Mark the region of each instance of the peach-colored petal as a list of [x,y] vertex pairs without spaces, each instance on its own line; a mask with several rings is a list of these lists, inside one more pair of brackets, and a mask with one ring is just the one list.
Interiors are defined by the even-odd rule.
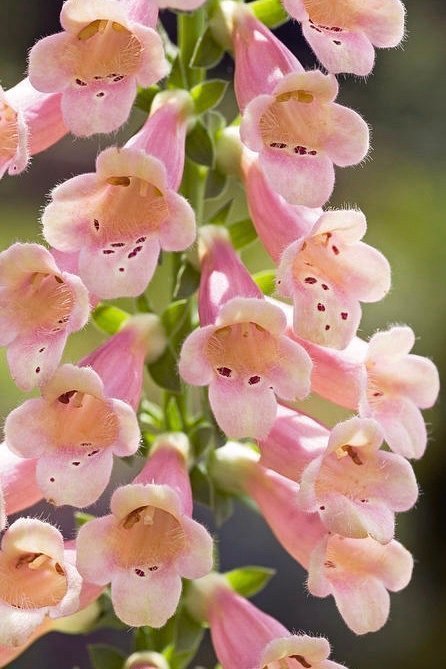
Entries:
[[277,307],[263,300],[252,298],[245,298],[241,297],[232,299],[222,307],[216,324],[220,326],[251,321],[259,325],[266,330],[275,335],[279,335],[284,332],[286,325],[286,319],[282,311]]
[[211,571],[213,564],[213,544],[212,537],[201,524],[189,518],[183,516],[181,524],[185,535],[188,546],[182,555],[176,560],[176,568],[180,576],[185,578],[192,579],[201,578]]
[[272,385],[276,394],[283,399],[291,401],[305,398],[311,390],[310,383],[312,365],[311,358],[304,349],[291,340],[285,337],[281,337],[279,341],[279,363],[268,372],[268,378]]
[[192,208],[184,198],[176,193],[171,192],[166,196],[166,201],[169,213],[168,218],[161,224],[159,232],[159,239],[161,248],[167,251],[177,251],[184,250],[191,246],[195,240],[196,234],[195,214]]
[[206,356],[206,348],[209,340],[215,330],[215,326],[209,325],[198,329],[191,333],[186,339],[182,346],[179,363],[179,372],[183,379],[189,384],[201,386],[207,385],[212,381],[214,374],[213,369]]
[[84,524],[79,530],[76,543],[76,562],[78,570],[86,581],[102,586],[110,582],[110,575],[113,574],[115,568],[114,557],[112,553],[109,549],[109,543],[111,534],[116,522],[112,515],[108,515],[103,517],[97,518]]
[[323,28],[308,21],[302,21],[302,31],[304,36],[316,55],[321,64],[330,72],[334,74],[347,72],[366,77],[373,69],[375,58],[375,51],[369,39],[363,32],[354,30],[345,30],[341,32]]
[[330,136],[324,144],[324,149],[336,165],[343,167],[356,164],[362,161],[368,153],[369,147],[369,130],[365,121],[354,111],[335,103],[331,107],[330,121],[331,125]]

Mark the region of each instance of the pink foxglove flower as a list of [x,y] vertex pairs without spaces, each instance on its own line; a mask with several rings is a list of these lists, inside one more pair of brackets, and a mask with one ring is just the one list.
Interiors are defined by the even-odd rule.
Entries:
[[25,79],[6,92],[0,87],[0,179],[7,170],[10,175],[16,175],[20,173],[27,167],[31,155],[41,152],[61,139],[68,132],[62,120],[61,97],[57,94],[45,94],[37,91],[31,86],[29,79]]
[[32,506],[42,499],[42,492],[36,481],[36,467],[37,461],[34,459],[28,459],[19,457],[10,451],[3,442],[0,446],[0,487],[3,492],[5,506],[7,515],[16,513]]
[[290,203],[314,207],[319,207],[325,204],[332,194],[335,180],[334,164],[342,167],[355,165],[363,160],[369,150],[369,133],[367,124],[356,112],[334,102],[338,92],[338,85],[334,75],[324,75],[319,70],[299,73],[292,73],[283,77],[270,94],[260,95],[253,99],[245,109],[240,130],[242,141],[253,151],[259,153],[260,164],[272,187]]
[[283,625],[232,590],[221,575],[212,574],[195,582],[192,586],[192,596],[197,599],[210,627],[212,641],[218,660],[225,669],[273,669],[278,666],[282,669],[291,669],[309,666],[313,669],[342,669],[341,665],[329,660],[330,648],[329,644],[324,638],[313,638],[306,635],[292,635]]
[[230,437],[264,438],[272,426],[277,410],[276,395],[289,400],[306,397],[309,389],[310,360],[305,352],[284,336],[286,320],[281,310],[266,302],[232,247],[223,229],[212,230],[208,227],[201,238],[203,271],[200,284],[199,303],[200,322],[205,326],[192,333],[183,344],[179,365],[180,374],[187,383],[200,386],[209,385],[209,400],[219,426]]
[[141,399],[145,361],[152,362],[160,356],[166,345],[166,337],[159,318],[153,314],[138,314],[129,318],[118,332],[87,356],[80,361],[79,366],[91,367],[101,377],[107,395],[126,402],[136,411],[140,403]]
[[82,581],[78,572],[71,560],[71,553],[64,551],[63,537],[55,527],[36,519],[22,518],[11,525],[4,534],[1,542],[0,561],[0,611],[2,623],[0,629],[0,645],[18,646],[26,642],[27,638],[36,630],[46,617],[55,618],[69,615],[78,609]]
[[[99,155],[96,162],[96,172],[74,177],[52,191],[52,201],[45,210],[42,221],[44,235],[48,242],[59,251],[79,254],[78,263],[80,276],[90,291],[101,298],[109,299],[124,296],[137,296],[145,290],[156,268],[160,250],[173,251],[184,250],[193,243],[196,234],[194,212],[185,199],[173,190],[178,185],[180,154],[184,155],[184,131],[179,129],[183,141],[174,152],[169,147],[169,141],[160,146],[160,138],[165,136],[161,119],[166,118],[166,133],[172,128],[172,110],[174,105],[169,102],[155,112],[135,138],[124,148],[108,148]],[[153,126],[160,134],[156,143],[157,158],[148,154]],[[178,110],[179,128],[184,126],[184,110]]]
[[174,614],[181,594],[181,577],[191,579],[203,576],[211,570],[213,561],[211,537],[203,527],[191,518],[191,493],[185,458],[188,444],[184,435],[167,435],[159,439],[155,446],[155,452],[133,484],[117,488],[111,499],[111,514],[91,521],[81,527],[77,541],[79,571],[88,581],[102,585],[111,582],[112,601],[117,616],[128,625],[160,627]]
[[415,504],[418,494],[416,479],[411,466],[403,457],[380,449],[383,439],[381,429],[374,420],[363,418],[353,418],[335,426],[331,433],[326,451],[314,459],[305,469],[300,480],[299,504],[307,512],[318,512],[324,524],[331,533],[353,538],[363,538],[369,536],[385,545],[394,538],[395,512],[406,511]]
[[362,212],[352,210],[324,212],[311,231],[288,246],[282,255],[277,274],[277,286],[279,294],[294,299],[294,331],[299,337],[324,346],[344,349],[356,334],[361,318],[360,302],[373,302],[381,300],[390,289],[391,273],[389,263],[381,253],[361,240],[366,230],[366,220]]
[[7,356],[12,378],[22,390],[29,390],[48,381],[55,371],[59,363],[69,334],[82,328],[88,319],[89,311],[88,292],[79,277],[60,270],[50,252],[40,245],[16,243],[0,254],[0,323],[1,327],[0,344],[8,347]]
[[[65,124],[75,135],[86,136],[96,133],[108,133],[117,129],[127,120],[136,94],[137,86],[150,86],[162,78],[168,70],[160,37],[155,30],[132,18],[133,8],[127,8],[126,3],[115,0],[66,0],[62,8],[60,18],[63,31],[42,39],[31,49],[29,60],[29,77],[34,87],[44,93],[62,93],[62,110]],[[152,21],[152,13],[148,11],[147,20]]]
[[335,74],[345,72],[364,76],[369,74],[373,68],[375,56],[374,47],[397,47],[404,35],[404,7],[400,0],[374,0],[370,2],[361,2],[361,0],[283,0],[284,6],[291,16],[301,22],[303,33],[322,65],[330,72]]
[[139,651],[128,657],[122,669],[169,669],[169,665],[166,659],[162,654],[152,651]]
[[178,9],[184,11],[192,11],[203,5],[207,0],[154,0],[158,7],[162,9],[166,8],[173,9]]
[[45,497],[55,505],[69,504],[81,507],[90,505],[101,495],[109,481],[113,463],[113,455],[126,456],[134,454],[139,446],[140,434],[136,416],[132,408],[122,400],[111,398],[105,394],[102,379],[91,369],[67,364],[60,367],[49,382],[42,389],[42,398],[28,400],[9,414],[5,426],[6,445],[16,454],[25,458],[37,458],[36,479]]

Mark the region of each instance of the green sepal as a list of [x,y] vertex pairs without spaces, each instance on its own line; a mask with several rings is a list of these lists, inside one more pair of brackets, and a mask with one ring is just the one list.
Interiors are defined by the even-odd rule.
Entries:
[[75,523],[76,529],[78,529],[88,522],[95,519],[95,516],[91,514],[81,511],[75,511],[74,516]]
[[213,167],[215,158],[214,144],[211,136],[207,128],[201,120],[197,120],[193,128],[186,138],[186,154],[190,160],[200,165],[209,167]]
[[174,299],[185,299],[193,295],[198,289],[200,281],[200,273],[186,258],[182,263],[178,272],[173,294]]
[[104,303],[99,303],[92,313],[92,319],[99,329],[111,335],[115,334],[120,328],[123,323],[130,317],[129,313],[115,306]]
[[255,273],[252,277],[253,279],[264,295],[270,296],[274,294],[276,289],[276,275],[275,270],[269,269],[271,270],[265,270]]
[[276,573],[274,569],[261,566],[246,566],[248,567],[239,568],[232,570],[223,574],[231,586],[234,591],[244,597],[252,597],[266,587],[270,580]]
[[181,382],[178,373],[178,368],[177,357],[182,343],[191,330],[191,321],[190,306],[188,300],[180,300],[170,304],[165,310],[161,316],[161,320],[166,332],[168,339],[167,345],[163,355],[154,362],[148,365],[148,369],[154,382],[159,386],[170,392],[177,393],[181,392]]
[[242,249],[257,239],[257,233],[250,219],[244,219],[228,226],[228,230],[230,234],[231,241],[235,249]]
[[134,105],[138,108],[148,113],[150,112],[152,104],[154,97],[161,91],[160,86],[154,85],[147,88],[138,88],[138,93]]
[[202,82],[193,87],[190,92],[193,101],[196,114],[200,114],[212,109],[218,105],[222,99],[228,86],[228,81],[220,79],[210,79]]
[[91,663],[93,669],[122,669],[126,656],[119,650],[111,646],[103,644],[93,644],[88,646],[88,651]]
[[210,171],[207,177],[205,193],[205,199],[214,199],[220,197],[223,193],[227,185],[228,181],[227,176],[214,169]]
[[220,45],[214,39],[211,29],[207,27],[196,44],[190,63],[190,67],[195,68],[202,68],[209,69],[217,65],[223,57],[224,51]]
[[284,9],[280,0],[254,0],[254,2],[250,3],[250,8],[254,13],[255,16],[265,25],[270,28],[276,28],[288,22],[290,18],[286,11]]

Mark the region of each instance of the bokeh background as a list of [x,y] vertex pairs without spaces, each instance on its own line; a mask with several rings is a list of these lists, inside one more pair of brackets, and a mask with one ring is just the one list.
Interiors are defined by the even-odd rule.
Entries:
[[[446,364],[444,325],[446,314],[446,136],[446,97],[444,72],[446,61],[446,6],[443,0],[407,0],[408,20],[407,38],[400,49],[379,52],[373,75],[366,81],[351,77],[341,79],[340,102],[360,111],[373,129],[373,149],[367,162],[359,168],[339,171],[332,206],[355,204],[367,214],[369,229],[366,240],[384,252],[393,266],[393,290],[381,304],[366,306],[360,332],[363,337],[392,323],[408,323],[417,333],[416,353],[432,357],[441,370]],[[305,572],[278,546],[265,524],[254,512],[240,506],[230,521],[217,531],[223,570],[246,564],[261,564],[277,568],[277,575],[254,601],[289,628],[329,637],[334,649],[334,658],[351,669],[403,669],[438,668],[446,666],[446,544],[445,521],[446,499],[446,440],[442,398],[427,415],[431,436],[426,456],[414,466],[422,492],[415,510],[398,518],[398,537],[415,555],[416,565],[412,583],[404,592],[392,596],[391,618],[382,632],[357,638],[344,625],[332,600],[316,600],[305,592]],[[30,170],[18,178],[5,177],[0,183],[0,240],[2,249],[16,241],[40,240],[39,214],[53,185],[81,172],[91,171],[97,151],[114,142],[125,140],[143,122],[143,114],[136,111],[129,124],[115,137],[96,137],[88,141],[68,137],[50,150],[34,158]],[[3,0],[0,5],[0,78],[4,89],[12,86],[25,75],[27,51],[38,38],[58,30],[61,0]],[[89,668],[86,646],[99,640],[130,648],[131,634],[102,631],[91,636],[71,638],[56,633],[42,639],[10,666],[16,669],[35,667],[50,669]],[[1,351],[0,368],[0,415],[2,419],[24,398],[11,382]],[[103,340],[103,336],[90,325],[85,333],[72,336],[65,358],[74,362]],[[298,26],[290,23],[276,32],[309,68],[316,64],[302,37]],[[50,512],[44,506],[32,511],[61,525],[67,537],[74,536],[72,514],[67,508]],[[272,264],[257,242],[247,249],[243,256],[252,270],[264,269]],[[332,423],[346,413],[312,398],[305,409]],[[209,643],[203,647],[196,663],[210,669],[215,663]],[[129,480],[129,468],[121,463],[115,472],[115,483]],[[232,61],[227,58],[217,75],[232,78]],[[211,517],[205,509],[198,508],[197,516],[213,528]],[[230,94],[225,101],[225,107],[231,115]],[[163,21],[172,27],[173,17],[164,17]],[[106,508],[107,494],[101,508]]]

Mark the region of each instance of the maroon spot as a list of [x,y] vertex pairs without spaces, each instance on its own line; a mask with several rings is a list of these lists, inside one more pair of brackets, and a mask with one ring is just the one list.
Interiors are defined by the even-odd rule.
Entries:
[[156,571],[158,570],[158,566],[154,565],[155,566],[152,566],[148,568],[150,572],[151,571]]
[[325,290],[329,290],[329,286],[326,284],[325,283],[321,284],[321,285],[324,291]]
[[129,259],[134,257],[141,251],[143,247],[141,246],[136,246],[128,255],[128,257]]
[[336,45],[341,45],[341,41],[337,40],[333,40],[333,43]]
[[97,449],[87,454],[87,457],[91,457],[99,452],[99,450]]
[[36,373],[38,374],[39,372],[40,374],[41,368],[39,367],[40,366],[36,367],[35,372]]
[[326,332],[327,331],[330,330],[331,326],[327,324],[325,327]]
[[306,659],[301,655],[292,655],[291,654],[290,659],[294,659],[298,662],[306,669],[311,669],[312,665],[308,663]]
[[58,283],[63,284],[64,282],[62,278],[56,275],[54,275],[54,278]]
[[103,77],[100,75],[95,75],[94,78],[96,80],[101,80]]
[[101,98],[105,96],[105,93],[103,92],[98,92],[96,95],[97,98]]
[[311,28],[315,30],[320,33],[323,32],[313,24],[311,24],[310,27]]
[[324,305],[322,303],[318,303],[317,308],[318,311],[323,312],[326,310]]
[[126,270],[122,267],[120,267],[119,270],[120,272],[124,272]]
[[320,506],[320,510],[323,511],[325,510],[325,506]]
[[75,81],[77,85],[82,86],[87,86],[87,83],[83,81],[82,80],[77,78]]
[[287,143],[273,142],[271,144],[270,142],[270,147],[273,148],[277,148],[282,149],[287,147]]
[[230,368],[226,367],[220,367],[216,369],[218,370],[217,371],[221,376],[229,378],[232,374],[232,370]]
[[146,241],[146,237],[144,236],[141,237],[136,240],[136,242],[137,244],[142,243]]
[[304,279],[305,283],[309,284],[313,284],[317,283],[317,279],[313,277],[307,277]]
[[113,78],[114,83],[115,82],[118,82],[122,80],[124,77],[124,75],[119,75]]
[[107,255],[111,254],[114,254],[115,252],[114,250],[108,249],[104,249],[103,252],[103,254]]
[[117,242],[115,243],[111,243],[110,246],[113,247],[121,247],[125,246],[125,243],[123,242]]
[[335,568],[336,565],[330,560],[328,560],[324,562],[324,566],[328,568]]
[[346,312],[341,312],[341,316],[342,320],[347,320],[348,316],[348,313]]
[[256,375],[249,377],[248,384],[250,385],[254,385],[258,384],[261,380],[260,376]]
[[45,347],[43,347],[39,349],[39,353],[41,353],[45,351]]
[[71,391],[67,391],[67,392],[62,394],[58,397],[58,401],[64,404],[68,404],[71,398],[76,392],[76,390],[72,390]]
[[367,503],[369,501],[366,499],[361,499],[362,504],[363,503]]
[[141,577],[144,577],[145,576],[145,572],[143,570],[139,569],[135,569],[135,574]]
[[334,254],[337,255],[340,253],[338,247],[334,245],[333,244],[332,249]]
[[72,465],[77,467],[78,466],[81,464],[80,461],[74,461],[73,460]]
[[381,397],[383,396],[383,392],[376,392],[372,394],[374,395],[372,396],[377,397]]
[[99,221],[96,219],[94,219],[94,226],[96,230],[99,230]]
[[306,155],[307,153],[307,148],[299,145],[294,147],[294,152],[299,155]]
[[55,478],[54,477],[50,477],[50,482],[54,482],[55,480]]
[[308,155],[313,155],[311,156],[317,155],[317,151],[316,150],[312,150],[308,152]]

